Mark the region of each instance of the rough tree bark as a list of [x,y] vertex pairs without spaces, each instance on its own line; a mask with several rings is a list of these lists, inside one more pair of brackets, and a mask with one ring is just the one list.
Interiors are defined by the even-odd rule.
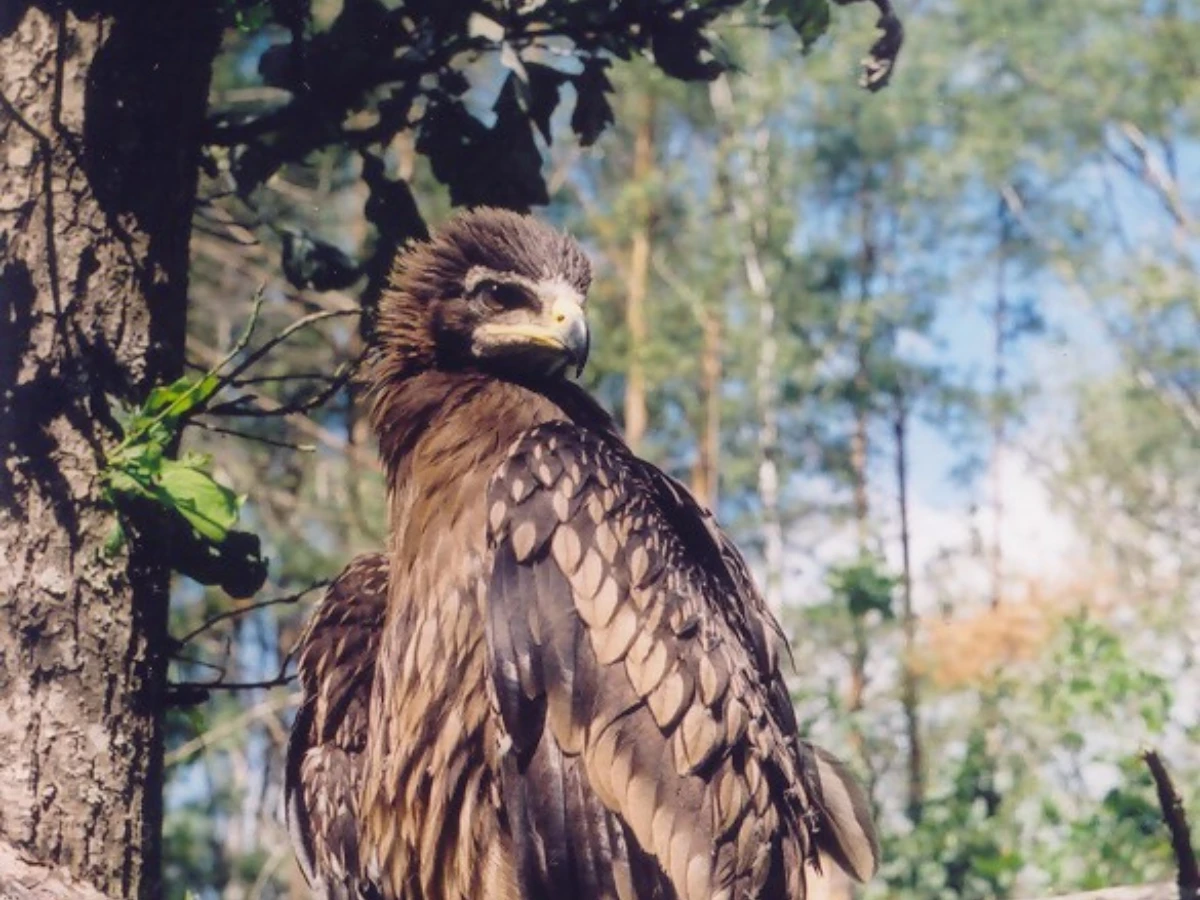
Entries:
[[[4,449],[0,477],[0,762],[0,845],[7,854],[117,897],[157,896],[162,762],[159,716],[165,681],[167,573],[156,561],[127,550],[105,553],[115,516],[99,502],[104,449],[113,436],[105,395],[132,399],[181,371],[185,331],[188,241],[208,81],[220,31],[215,4],[186,0],[0,4],[0,440]],[[0,896],[19,896],[30,874],[0,871]]]

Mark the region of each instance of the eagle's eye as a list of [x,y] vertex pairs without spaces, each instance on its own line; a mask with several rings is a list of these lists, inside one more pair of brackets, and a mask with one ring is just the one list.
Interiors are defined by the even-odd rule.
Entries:
[[512,310],[531,306],[530,298],[525,290],[516,285],[492,280],[483,280],[476,288],[475,294],[486,306],[495,311]]

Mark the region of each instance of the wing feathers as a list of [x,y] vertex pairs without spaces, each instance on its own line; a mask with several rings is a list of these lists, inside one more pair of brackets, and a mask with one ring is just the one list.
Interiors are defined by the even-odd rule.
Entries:
[[314,613],[298,647],[298,675],[304,695],[289,739],[285,772],[285,796],[288,829],[304,874],[318,896],[332,900],[379,897],[374,887],[362,876],[359,854],[357,800],[367,728],[367,712],[388,589],[388,563],[382,554],[358,556],[332,583]]
[[[787,690],[775,666],[778,626],[766,611],[736,550],[684,489],[622,450],[566,422],[535,427],[521,439],[489,486],[489,541],[495,560],[487,602],[494,629],[488,645],[503,721],[517,748],[537,748],[528,764],[518,755],[509,791],[521,792],[522,827],[538,834],[526,850],[525,871],[552,896],[572,896],[612,872],[596,897],[626,896],[711,900],[715,897],[803,897],[802,862],[811,856],[814,837],[858,878],[872,872],[878,855],[862,793],[836,761],[800,744]],[[574,822],[568,798],[578,796],[591,813]],[[593,827],[597,808],[604,810],[605,829]],[[827,824],[814,834],[813,814]]]
[[813,746],[827,830],[816,835],[818,845],[838,863],[845,871],[857,880],[864,881],[871,877],[879,865],[880,849],[871,814],[869,801],[864,791],[842,762],[822,748]]

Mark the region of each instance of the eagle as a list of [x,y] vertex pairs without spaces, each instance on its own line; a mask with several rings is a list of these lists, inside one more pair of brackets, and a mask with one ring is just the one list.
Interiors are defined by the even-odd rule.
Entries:
[[735,545],[685,487],[629,450],[611,416],[574,380],[588,359],[590,262],[575,239],[525,215],[483,207],[454,217],[431,239],[400,253],[379,304],[365,380],[388,487],[390,530],[386,552],[359,557],[330,585],[301,639],[297,657],[302,700],[288,744],[285,793],[289,829],[302,870],[318,897],[386,900],[802,900],[807,872],[829,859],[860,881],[875,873],[879,849],[865,793],[838,759],[801,736],[779,663],[787,644]]

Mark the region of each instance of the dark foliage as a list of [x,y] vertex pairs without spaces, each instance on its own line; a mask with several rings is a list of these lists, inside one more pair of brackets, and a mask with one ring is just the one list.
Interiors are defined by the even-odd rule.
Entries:
[[[456,206],[489,205],[523,210],[549,202],[541,150],[553,140],[552,119],[558,108],[571,101],[570,129],[583,146],[591,145],[613,120],[607,71],[613,60],[648,54],[667,75],[684,80],[710,80],[733,65],[711,30],[719,17],[734,10],[755,28],[789,24],[805,49],[827,30],[831,0],[760,4],[737,0],[550,0],[544,3],[438,2],[427,0],[397,4],[374,0],[346,0],[334,21],[316,29],[307,0],[228,0],[229,23],[260,40],[275,28],[282,41],[259,51],[257,68],[263,84],[288,92],[287,101],[251,113],[214,112],[207,137],[209,148],[226,148],[238,192],[246,198],[281,168],[336,145],[359,155],[369,196],[366,213],[378,236],[373,255],[388,258],[408,239],[426,233],[421,214],[405,184],[388,173],[381,159],[396,134],[414,131],[416,152],[426,157]],[[285,241],[285,271],[296,286],[320,290],[345,287],[364,271],[372,283],[387,269],[377,260],[331,259],[331,248],[307,234]],[[474,108],[470,91],[495,85],[504,79],[490,111]],[[502,74],[481,64],[498,59]],[[887,18],[891,6],[875,3]]]

